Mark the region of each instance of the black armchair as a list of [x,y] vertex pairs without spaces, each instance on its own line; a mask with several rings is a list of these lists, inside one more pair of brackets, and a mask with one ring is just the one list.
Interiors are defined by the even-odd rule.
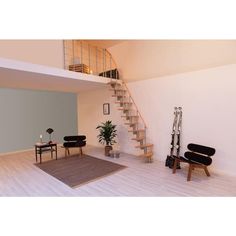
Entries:
[[176,156],[174,157],[175,161],[174,159],[173,175],[176,171],[178,163],[183,162],[188,163],[189,165],[189,167],[187,181],[190,181],[191,179],[191,174],[193,169],[194,171],[194,168],[203,168],[207,176],[210,176],[210,174],[207,168],[207,166],[211,165],[212,161],[212,158],[211,158],[215,153],[215,149],[213,148],[191,143],[186,147],[191,151],[187,151],[184,153],[184,157],[181,156],[177,157]]
[[79,148],[80,150],[80,155],[82,156],[83,154],[82,147],[86,146],[86,136],[84,135],[78,135],[76,136],[65,136],[64,139],[65,143],[64,141],[63,146],[65,149],[65,156],[70,155],[70,148]]

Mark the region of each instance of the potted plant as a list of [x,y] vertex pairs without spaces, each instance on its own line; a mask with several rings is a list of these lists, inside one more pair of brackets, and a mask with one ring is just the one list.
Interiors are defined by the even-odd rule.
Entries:
[[116,127],[117,126],[112,124],[112,121],[109,120],[107,121],[100,124],[102,125],[97,126],[96,129],[99,129],[99,135],[97,136],[98,138],[99,143],[105,145],[105,156],[109,156],[111,154],[109,153],[112,149],[112,146],[115,142],[116,144],[115,137],[117,136],[116,132],[117,132]]

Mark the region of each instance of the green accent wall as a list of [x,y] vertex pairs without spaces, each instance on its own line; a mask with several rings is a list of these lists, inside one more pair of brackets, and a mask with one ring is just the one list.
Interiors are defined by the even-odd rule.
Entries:
[[40,134],[43,134],[43,141],[48,141],[49,137],[45,130],[50,127],[54,129],[52,136],[53,141],[57,141],[59,143],[63,143],[63,137],[67,135],[75,135],[78,133],[77,128],[77,95],[72,93],[41,91],[18,89],[10,89],[0,88],[0,153],[9,152],[33,148],[34,143],[39,141]]

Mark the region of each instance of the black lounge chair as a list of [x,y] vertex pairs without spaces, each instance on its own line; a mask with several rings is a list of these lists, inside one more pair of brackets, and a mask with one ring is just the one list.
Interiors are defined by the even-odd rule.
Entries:
[[211,165],[212,161],[212,158],[211,158],[215,153],[215,149],[213,148],[191,143],[186,147],[191,151],[187,151],[184,153],[184,157],[180,156],[179,157],[175,156],[174,157],[174,161],[173,174],[175,173],[178,165],[178,163],[182,162],[187,163],[189,164],[189,168],[188,172],[187,181],[190,181],[191,179],[191,174],[193,169],[194,171],[194,168],[203,168],[207,176],[210,176],[210,174],[207,168],[207,166]]
[[82,147],[86,146],[86,136],[84,135],[78,135],[76,136],[65,136],[64,139],[65,143],[64,141],[63,146],[65,149],[65,156],[70,155],[70,148],[79,148],[80,150],[80,155],[82,156],[83,154]]

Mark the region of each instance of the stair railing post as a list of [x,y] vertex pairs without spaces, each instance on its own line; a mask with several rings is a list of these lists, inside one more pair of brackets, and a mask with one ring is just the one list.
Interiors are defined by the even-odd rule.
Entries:
[[64,69],[68,69],[66,67],[66,43],[64,39],[63,41],[63,48],[64,62]]
[[115,72],[116,73],[115,78],[118,79],[118,70],[119,69],[115,68],[116,69]]
[[144,154],[145,154],[149,153],[147,151],[147,147],[145,145],[147,144],[146,139],[146,125],[144,128],[144,140],[143,145],[145,146],[144,149]]
[[89,65],[89,75],[91,70],[90,69],[91,66],[90,61],[90,45],[88,43],[88,51]]
[[81,48],[80,52],[81,56],[81,62],[80,62],[83,69],[83,49],[82,40],[80,43],[80,48]]
[[107,77],[106,70],[106,49],[104,49],[104,57],[105,55],[104,59],[105,71],[105,77]]
[[74,66],[74,71],[75,69],[75,65],[74,64],[75,60],[74,55],[74,40],[72,40],[72,63]]
[[102,51],[102,64],[103,76],[103,78],[105,74],[104,71],[104,48]]
[[96,75],[100,74],[98,72],[97,58],[98,57],[97,53],[98,55],[97,50],[97,46],[96,49]]
[[110,78],[112,78],[112,72],[111,59],[111,54],[110,56]]

